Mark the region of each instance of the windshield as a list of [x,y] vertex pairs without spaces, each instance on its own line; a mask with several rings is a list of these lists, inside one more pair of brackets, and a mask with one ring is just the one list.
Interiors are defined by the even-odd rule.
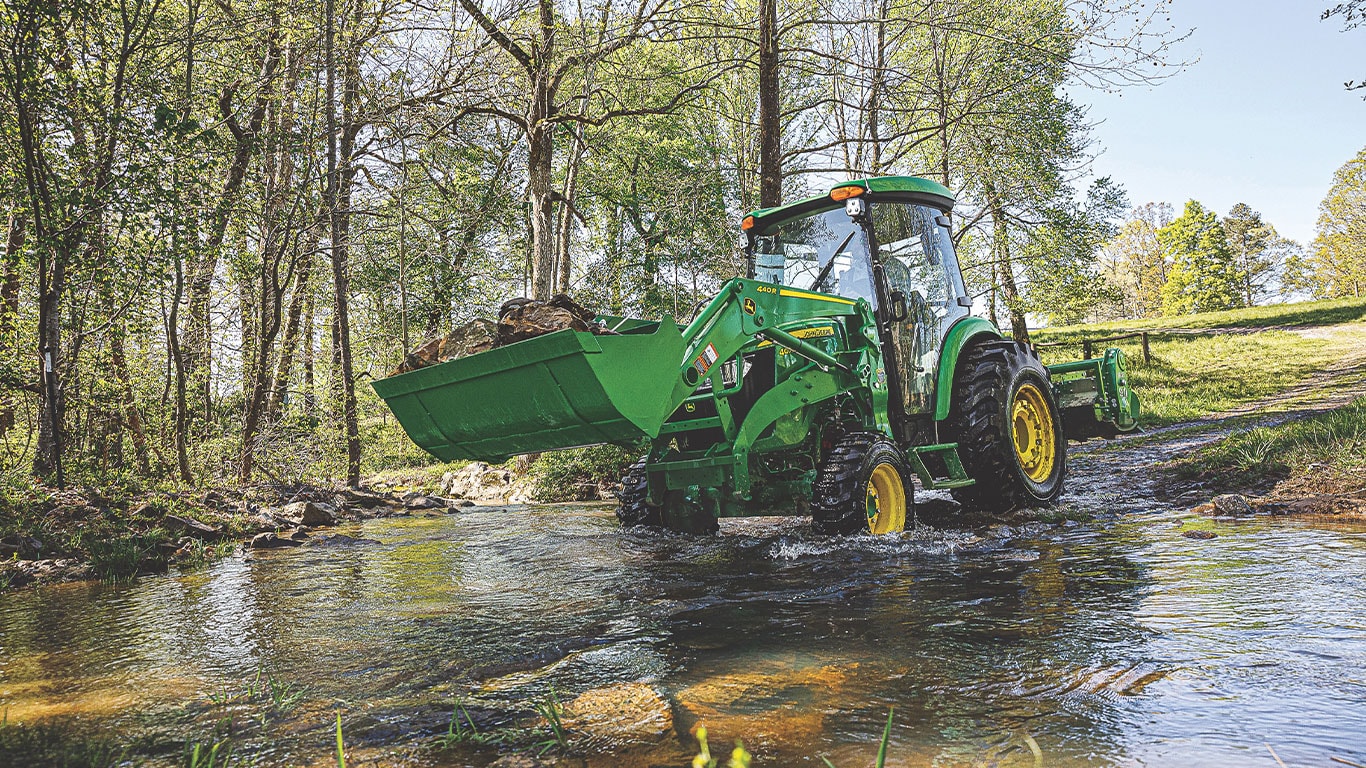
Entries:
[[[860,226],[852,222],[842,207],[825,212],[787,222],[770,229],[755,239],[755,263],[757,280],[841,295],[850,298],[863,298],[876,305],[866,235]],[[814,284],[833,258],[834,262],[819,288]]]

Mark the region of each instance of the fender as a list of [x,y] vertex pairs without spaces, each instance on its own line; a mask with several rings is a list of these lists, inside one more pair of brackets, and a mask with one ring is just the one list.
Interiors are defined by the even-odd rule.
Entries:
[[986,338],[996,340],[1003,338],[998,329],[990,322],[982,318],[968,316],[961,319],[952,326],[946,335],[942,344],[936,386],[936,403],[934,417],[935,421],[942,421],[948,417],[957,362],[962,350],[978,340]]

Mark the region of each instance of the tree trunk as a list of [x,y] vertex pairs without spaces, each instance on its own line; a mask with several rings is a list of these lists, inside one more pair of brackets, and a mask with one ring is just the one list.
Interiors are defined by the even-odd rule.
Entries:
[[63,364],[61,332],[62,297],[66,286],[66,270],[69,259],[66,241],[58,241],[43,249],[46,257],[40,257],[39,274],[39,293],[38,344],[40,388],[38,400],[38,433],[32,472],[38,477],[54,479],[59,487],[66,485],[61,460],[65,404],[63,394],[64,385],[59,375]]
[[110,343],[112,371],[118,383],[125,423],[129,430],[133,444],[139,472],[144,477],[150,477],[152,473],[149,458],[148,444],[144,427],[138,410],[125,355],[124,342],[125,330],[121,323],[111,329]]
[[1028,329],[1013,270],[1013,266],[1010,255],[1008,222],[1003,208],[989,185],[988,188],[988,202],[993,222],[993,257],[1005,307],[1010,319],[1012,337],[1016,340],[1025,343],[1029,343]]
[[233,154],[222,189],[211,215],[209,231],[199,260],[190,271],[186,325],[182,335],[186,372],[194,410],[206,424],[212,421],[211,383],[212,353],[211,343],[212,329],[210,314],[212,287],[232,210],[250,162],[258,147],[257,139],[272,95],[276,69],[279,61],[279,19],[273,15],[265,50],[256,84],[258,93],[246,125],[237,122],[232,101],[236,87],[226,87],[219,101],[220,114],[235,138]]
[[777,31],[777,0],[758,0],[758,128],[760,148],[760,177],[759,204],[762,209],[782,204],[781,112],[779,74],[779,57]]
[[305,297],[311,290],[312,256],[318,245],[317,228],[310,228],[310,238],[304,245],[289,306],[278,362],[266,407],[266,417],[269,422],[279,418],[281,407],[287,392],[296,350],[298,346]]
[[553,193],[553,126],[533,117],[532,127],[528,132],[528,189],[531,205],[532,245],[531,268],[531,288],[532,298],[543,300],[549,299],[554,291],[555,269],[555,251]]
[[577,193],[579,168],[584,154],[584,144],[580,135],[571,152],[566,172],[562,204],[559,213],[559,224],[557,234],[556,260],[558,268],[557,291],[567,293],[570,287],[571,269],[570,249],[574,222],[574,205]]
[[359,51],[354,42],[348,47],[343,83],[341,137],[338,133],[336,109],[335,14],[334,0],[326,0],[326,68],[328,155],[328,179],[326,197],[330,228],[330,253],[335,291],[334,320],[334,356],[341,397],[347,452],[346,484],[351,487],[359,487],[360,447],[350,337],[349,311],[349,264],[350,184],[355,172],[350,167],[354,145],[356,118],[354,111],[358,100]]
[[[17,328],[20,285],[20,257],[25,238],[25,220],[22,212],[15,210],[9,214],[3,269],[3,278],[0,282],[0,359],[8,359],[18,350]],[[5,435],[15,425],[15,409],[10,393],[0,395],[0,436]]]

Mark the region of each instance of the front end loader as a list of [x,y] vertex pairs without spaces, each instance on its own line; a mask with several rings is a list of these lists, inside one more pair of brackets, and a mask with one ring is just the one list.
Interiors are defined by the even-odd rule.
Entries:
[[829,194],[750,214],[742,223],[748,246],[748,275],[730,280],[689,323],[600,316],[612,335],[565,330],[373,382],[411,439],[438,458],[501,461],[512,455],[606,443],[650,446],[621,480],[621,523],[699,533],[716,531],[718,518],[776,514],[809,515],[819,533],[890,533],[903,530],[913,512],[913,478],[925,489],[947,489],[966,506],[991,511],[1050,504],[1064,488],[1067,438],[1111,437],[1135,428],[1139,407],[1118,348],[1096,359],[1044,367],[1032,347],[1005,338],[989,321],[969,315],[971,306],[947,227],[953,196],[940,184],[913,177],[880,177],[838,184]]

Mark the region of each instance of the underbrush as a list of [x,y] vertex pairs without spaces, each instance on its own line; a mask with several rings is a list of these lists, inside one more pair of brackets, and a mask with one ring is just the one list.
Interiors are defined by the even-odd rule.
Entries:
[[624,449],[610,444],[586,448],[543,453],[530,467],[536,498],[542,501],[571,501],[594,500],[599,498],[597,490],[600,485],[618,483],[625,470],[643,454],[644,448]]
[[147,746],[143,743],[129,744],[126,740],[109,735],[84,733],[86,726],[75,721],[51,720],[29,724],[11,723],[6,719],[0,719],[0,765],[39,768],[109,768],[129,764],[129,754]]
[[1278,481],[1292,476],[1313,475],[1325,490],[1355,491],[1366,485],[1366,410],[1366,398],[1359,398],[1350,405],[1313,417],[1272,427],[1261,427],[1237,432],[1174,463],[1170,470],[1180,480],[1199,480],[1216,490],[1264,490]]

